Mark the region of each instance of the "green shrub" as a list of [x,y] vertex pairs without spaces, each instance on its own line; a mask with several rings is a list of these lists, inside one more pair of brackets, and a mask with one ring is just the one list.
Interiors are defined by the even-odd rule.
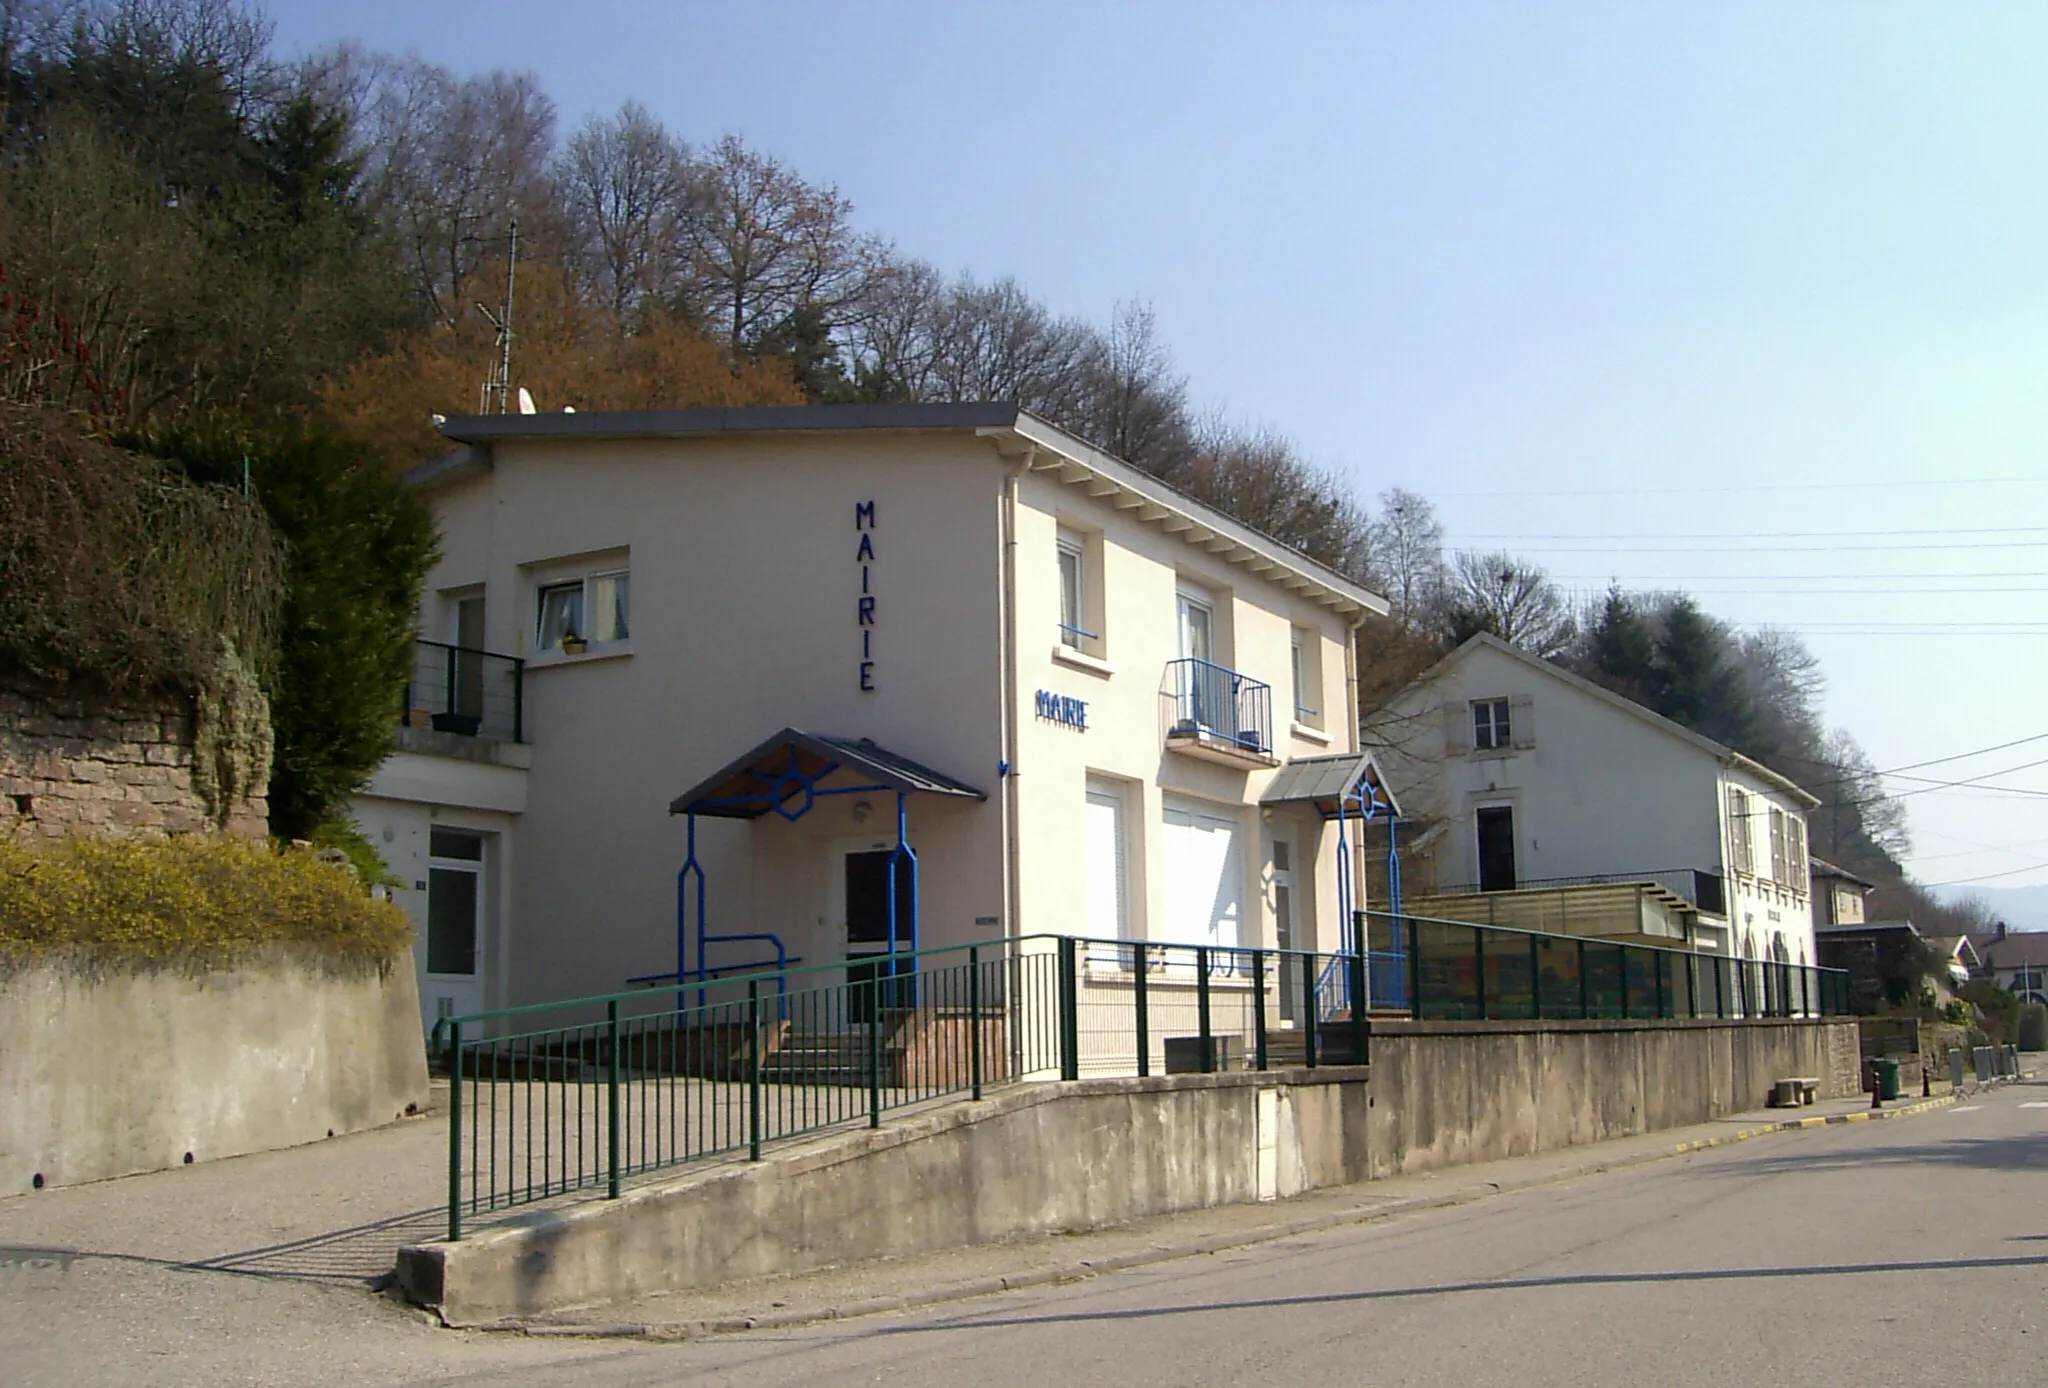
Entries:
[[412,926],[402,910],[388,902],[373,899],[352,869],[322,861],[313,853],[218,836],[188,836],[155,843],[79,837],[37,851],[0,841],[0,966],[64,955],[109,964],[219,964],[276,944],[302,946],[338,965],[377,965],[392,959],[409,946]]
[[267,683],[275,745],[269,785],[270,829],[280,838],[306,838],[364,783],[394,746],[398,704],[410,673],[422,586],[439,546],[431,512],[421,497],[405,489],[386,461],[363,445],[316,426],[256,426],[224,416],[191,417],[133,440],[138,448],[170,461],[199,483],[238,486],[246,469],[253,496],[287,545],[279,657]]
[[2048,1051],[2048,1006],[2038,1003],[2030,1003],[2023,1006],[2019,1016],[2017,1045],[2023,1051]]

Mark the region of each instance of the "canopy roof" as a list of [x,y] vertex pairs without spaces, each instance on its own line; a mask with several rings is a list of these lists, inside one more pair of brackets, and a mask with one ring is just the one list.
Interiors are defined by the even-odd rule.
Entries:
[[[785,728],[671,801],[670,813],[752,820],[772,811],[794,820],[809,809],[814,795],[867,790],[933,794],[983,800],[985,793],[863,738],[856,740],[807,733],[794,728]],[[820,783],[841,770],[855,778],[860,784],[821,790]]]
[[1340,797],[1346,802],[1346,814],[1365,813],[1376,818],[1399,818],[1401,813],[1370,754],[1346,752],[1290,759],[1279,768],[1259,802],[1266,806],[1312,803],[1325,818],[1337,818]]

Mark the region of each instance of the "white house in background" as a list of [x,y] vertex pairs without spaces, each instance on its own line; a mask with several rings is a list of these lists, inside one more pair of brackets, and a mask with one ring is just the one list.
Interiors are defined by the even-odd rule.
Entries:
[[1706,952],[1801,964],[1817,962],[1808,873],[1806,813],[1819,802],[1795,783],[1738,753],[1488,634],[1467,641],[1383,708],[1365,717],[1369,737],[1385,746],[1380,761],[1410,823],[1409,842],[1435,872],[1414,872],[1408,885],[1412,909],[1425,912],[1425,901],[1478,893],[1564,891],[1600,884],[1645,884],[1644,933]]
[[1354,630],[1382,598],[1014,406],[961,404],[461,417],[442,426],[458,449],[408,475],[431,501],[443,542],[420,616],[420,658],[396,752],[352,810],[408,889],[398,894],[420,925],[421,994],[429,1017],[617,990],[641,977],[797,959],[871,975],[887,951],[1045,933],[1334,950],[1346,940],[1332,787],[1350,787],[1353,816],[1378,784],[1356,745]]

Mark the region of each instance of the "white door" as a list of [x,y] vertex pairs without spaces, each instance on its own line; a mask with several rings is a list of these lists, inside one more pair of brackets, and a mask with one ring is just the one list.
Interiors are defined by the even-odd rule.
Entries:
[[1123,797],[1114,786],[1092,782],[1087,788],[1085,818],[1087,872],[1088,934],[1095,939],[1120,939],[1128,937],[1128,892]]
[[1207,661],[1213,660],[1213,614],[1211,605],[1204,596],[1183,590],[1179,594],[1180,655],[1184,658],[1192,658]]
[[1237,822],[1218,809],[1191,802],[1167,801],[1163,815],[1162,867],[1165,879],[1165,923],[1157,938],[1181,944],[1235,946],[1239,944],[1243,878]]
[[485,901],[483,835],[438,828],[431,830],[428,875],[427,927],[417,947],[423,1017],[430,1031],[436,1020],[484,1011]]

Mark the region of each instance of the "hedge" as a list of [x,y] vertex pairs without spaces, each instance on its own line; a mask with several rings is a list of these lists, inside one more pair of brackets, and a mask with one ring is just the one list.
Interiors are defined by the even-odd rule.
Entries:
[[264,844],[221,836],[188,836],[156,842],[79,838],[34,850],[0,841],[0,964],[20,965],[61,956],[107,964],[225,964],[275,945],[298,946],[337,965],[383,965],[409,947],[411,922],[396,905],[371,898],[354,871],[302,849],[274,849]]

